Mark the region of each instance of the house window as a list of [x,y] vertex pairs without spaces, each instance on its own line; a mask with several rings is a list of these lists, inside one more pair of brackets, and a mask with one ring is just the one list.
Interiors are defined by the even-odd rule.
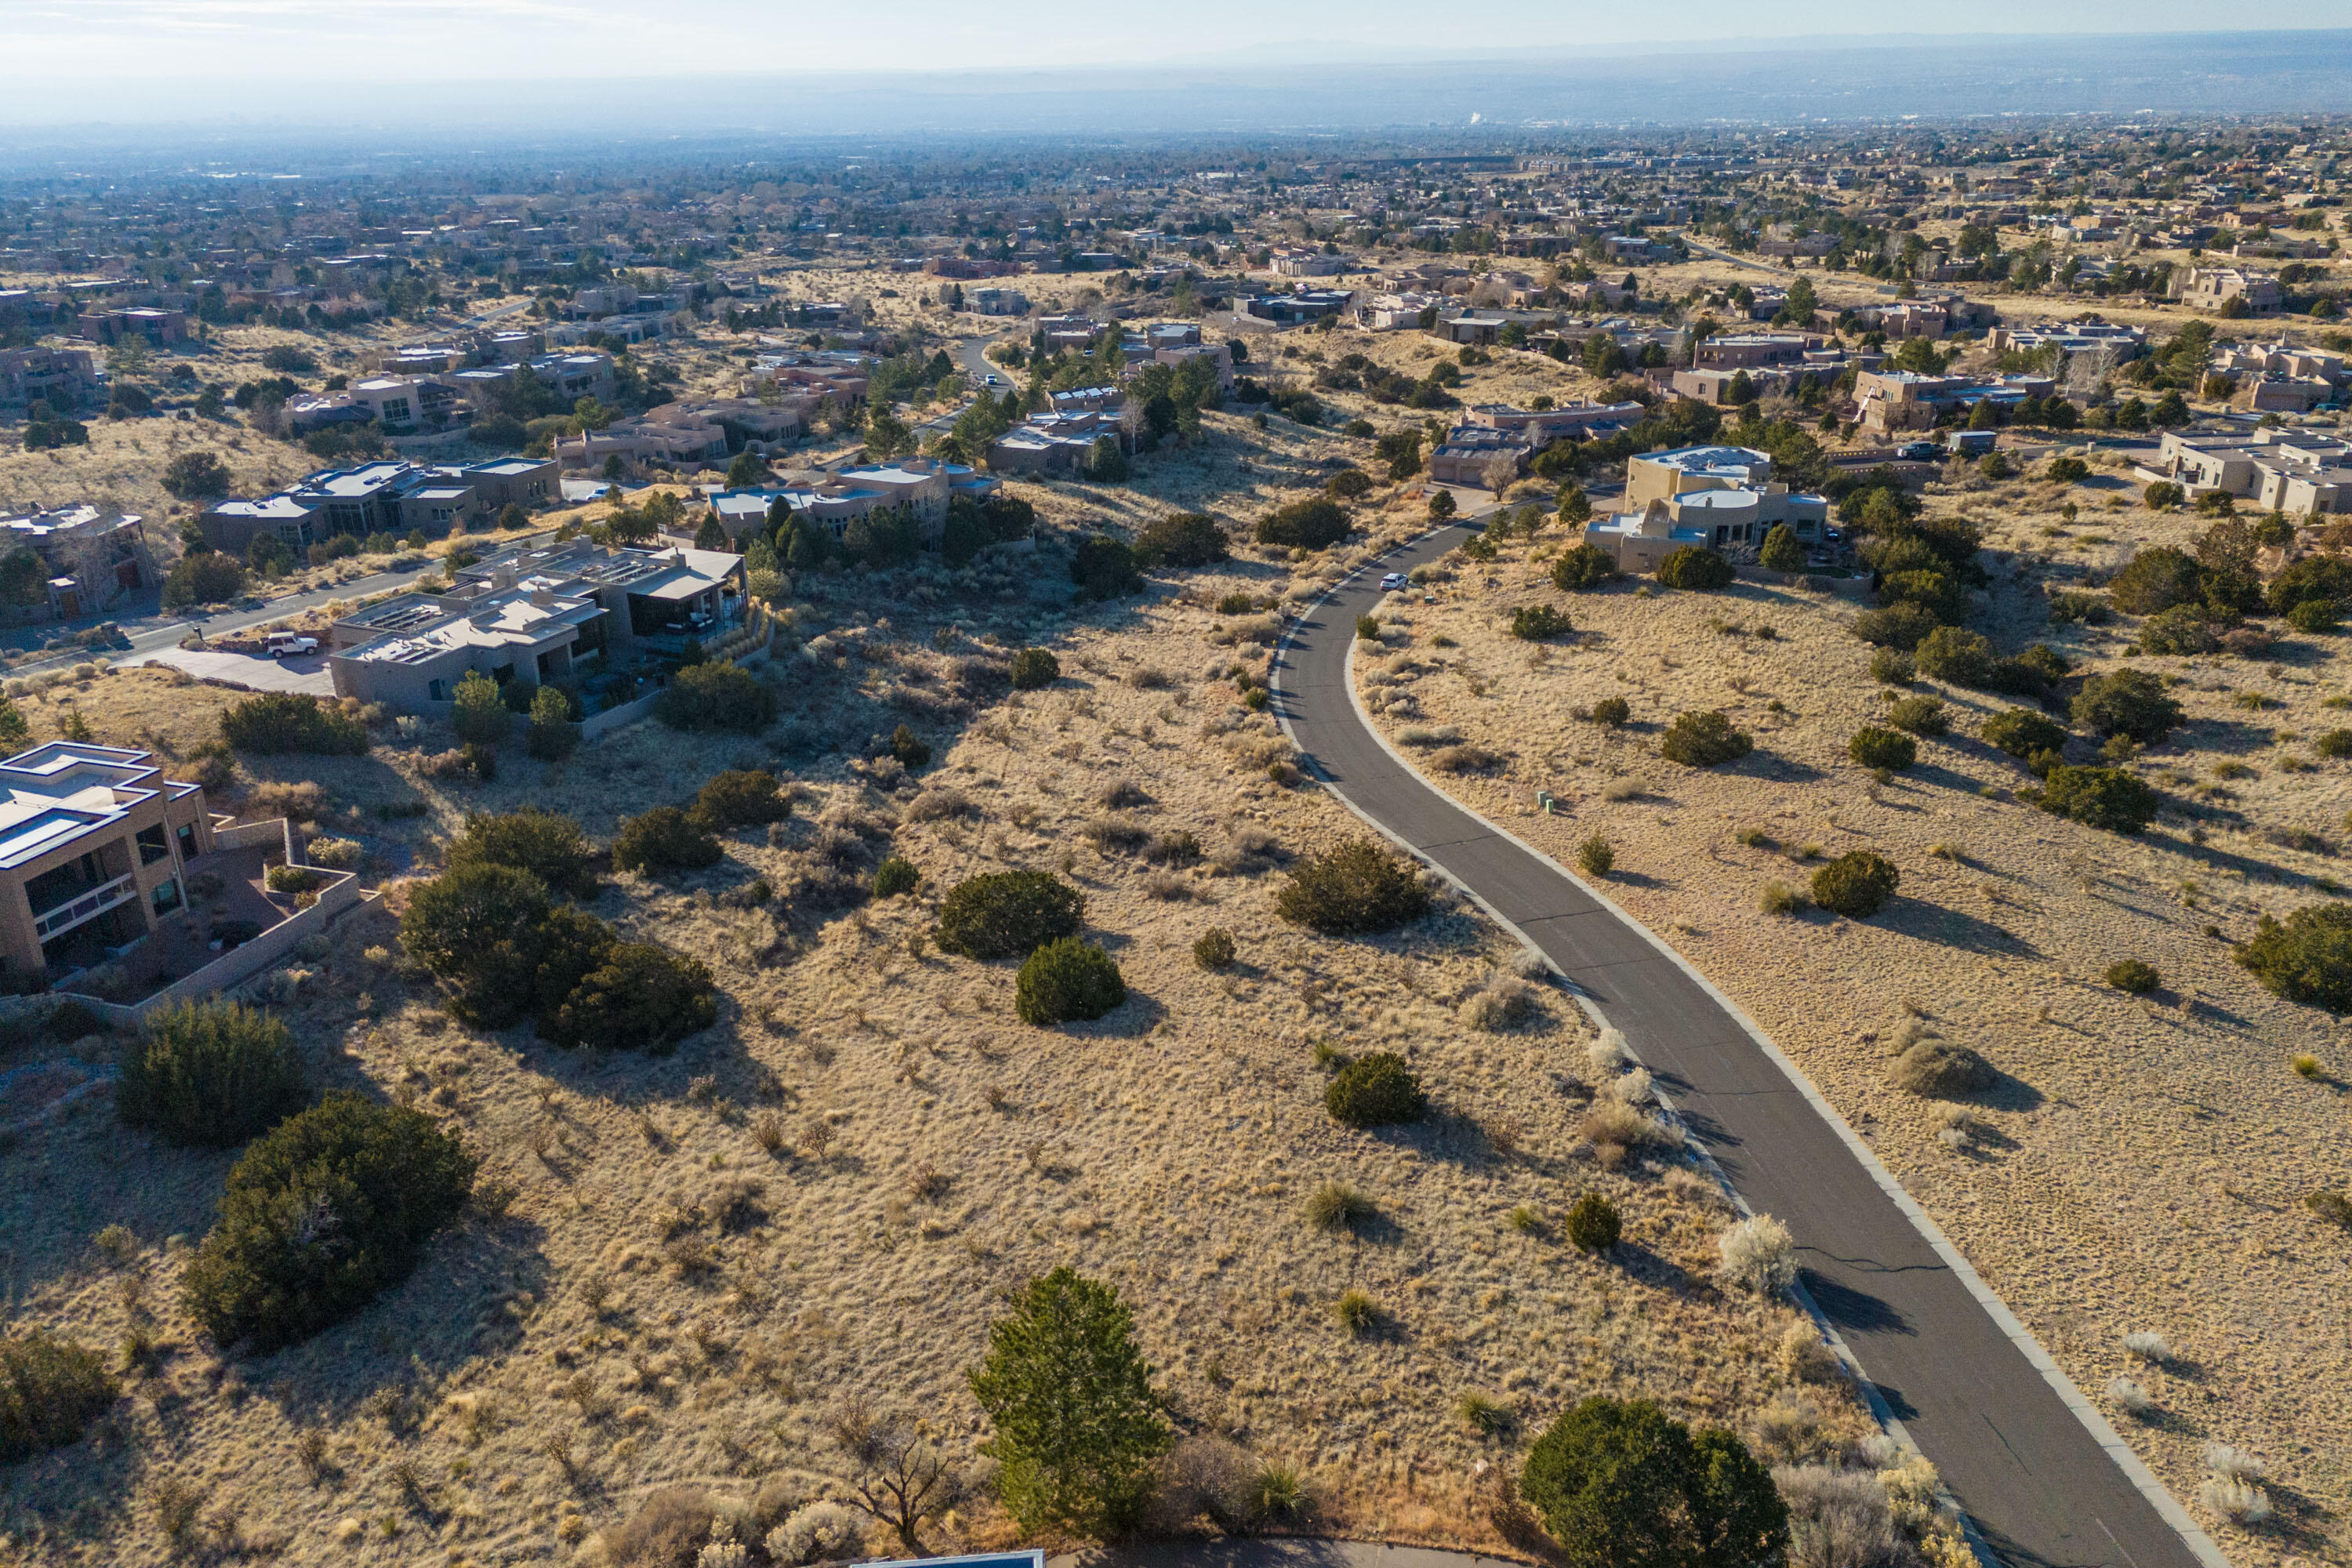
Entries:
[[436,701],[448,700],[447,684],[444,679],[435,679],[428,682],[428,700]]
[[148,865],[170,858],[171,851],[165,828],[161,824],[139,830],[136,836],[142,864]]
[[177,837],[183,860],[192,860],[197,857],[197,841],[194,825],[184,825],[177,829]]
[[172,878],[161,884],[154,889],[152,901],[153,912],[159,916],[178,909],[183,901],[178,878]]

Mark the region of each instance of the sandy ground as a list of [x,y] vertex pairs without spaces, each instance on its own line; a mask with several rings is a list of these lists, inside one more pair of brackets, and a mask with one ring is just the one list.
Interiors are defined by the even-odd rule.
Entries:
[[[1559,595],[1544,574],[1558,531],[1440,576],[1433,605],[1393,598],[1388,653],[1359,648],[1357,679],[1393,740],[1444,726],[1503,759],[1486,775],[1439,773],[1432,745],[1404,746],[1441,785],[1571,865],[1579,844],[1597,833],[1618,852],[1605,889],[1732,994],[1793,1056],[2185,1503],[2196,1510],[2204,1442],[2232,1442],[2268,1462],[2283,1522],[2259,1535],[2214,1526],[2235,1561],[2346,1560],[2352,1478],[2343,1459],[2352,1394],[2346,1237],[2300,1206],[2306,1192],[2347,1184],[2342,1143],[2352,1032],[2323,1013],[2278,1001],[2231,963],[2228,939],[2334,890],[2352,781],[2307,742],[2343,722],[2347,668],[2340,639],[2286,637],[2266,660],[2137,658],[2179,681],[2192,722],[2131,764],[2175,798],[2192,793],[2222,814],[2197,837],[2176,811],[2135,840],[2050,817],[2013,796],[2032,778],[1973,732],[2005,700],[1921,682],[1951,709],[1952,735],[1922,742],[1920,765],[1881,787],[1846,758],[1845,740],[1894,697],[1868,677],[1869,647],[1846,633],[1855,603],[1797,589],[1743,584],[1720,595],[1655,592],[1628,581],[1594,594]],[[1990,510],[1996,540],[2032,552],[1990,561],[1997,583],[1974,620],[2011,649],[2045,637],[2093,672],[2115,668],[2134,629],[2043,626],[2042,584],[2125,559],[2134,543],[2186,542],[2192,522],[2132,510],[2061,531],[2053,510],[2065,498],[2090,509],[2091,489],[2020,484],[1937,494],[1930,508]],[[1889,1053],[1923,1028],[1979,1048],[2006,1076],[1968,1107],[1981,1130],[1958,1151],[1939,1140],[1938,1107],[1885,1081]],[[1900,868],[1900,898],[1871,921],[1759,912],[1768,880],[1804,888],[1815,856],[1872,847]],[[1659,731],[1680,711],[1719,708],[1756,738],[1751,757],[1714,772],[1680,768],[1657,755]],[[1577,634],[1537,647],[1507,637],[1510,607],[1537,601],[1568,609]],[[2127,956],[2157,965],[2165,987],[2144,1000],[2106,986],[2105,967]],[[2114,1409],[2104,1390],[2119,1374],[2146,1384],[2158,1407],[2147,1420]],[[1629,700],[1633,721],[1614,731],[1573,715],[1610,695]],[[2161,1332],[2176,1359],[2155,1366],[2125,1352],[2124,1334]],[[2286,1058],[2309,1050],[2326,1065],[2318,1082],[2294,1075]],[[2280,847],[2273,835],[2313,834],[2323,854]],[[1538,788],[1554,792],[1561,815],[1534,813]]]
[[[1489,1033],[1463,1021],[1464,1001],[1514,963],[1515,945],[1461,906],[1376,941],[1325,941],[1275,918],[1279,860],[1358,831],[1336,802],[1267,776],[1286,745],[1223,673],[1265,659],[1268,622],[1210,607],[1235,592],[1268,604],[1316,584],[1257,559],[1167,580],[1145,602],[1078,612],[1053,574],[1018,557],[961,574],[932,569],[803,583],[795,622],[807,646],[772,667],[786,710],[772,744],[631,728],[550,767],[510,747],[495,784],[452,785],[420,770],[446,732],[353,758],[250,760],[260,790],[315,784],[320,826],[362,842],[380,879],[430,867],[465,811],[542,804],[574,812],[595,836],[726,766],[778,758],[805,788],[789,826],[735,837],[719,868],[675,881],[614,880],[597,912],[711,963],[725,993],[721,1025],[665,1058],[583,1057],[454,1025],[396,956],[388,918],[354,916],[272,983],[322,1082],[414,1100],[450,1121],[518,1194],[503,1220],[473,1219],[436,1243],[417,1276],[349,1323],[275,1358],[232,1362],[201,1341],[173,1299],[228,1163],[122,1132],[96,1099],[0,1153],[11,1314],[110,1347],[146,1322],[167,1348],[89,1440],[16,1468],[0,1492],[0,1561],[146,1563],[168,1556],[152,1503],[167,1482],[199,1495],[205,1539],[303,1561],[500,1563],[558,1554],[681,1478],[744,1494],[767,1475],[820,1490],[844,1470],[822,1423],[856,1389],[908,1402],[968,1445],[978,1415],[962,1384],[1002,1287],[1064,1261],[1118,1283],[1188,1427],[1307,1468],[1325,1528],[1496,1548],[1483,1478],[1513,1451],[1454,1413],[1467,1393],[1501,1401],[1525,1433],[1586,1392],[1647,1393],[1684,1415],[1748,1430],[1778,1458],[1838,1453],[1868,1429],[1847,1393],[1796,1382],[1780,1357],[1792,1310],[1720,1292],[1707,1279],[1725,1211],[1702,1182],[1643,1161],[1603,1170],[1574,1127],[1588,1100],[1587,1027],[1557,992],[1521,1026]],[[1132,999],[1101,1024],[1040,1032],[1012,1019],[1012,968],[940,957],[924,939],[940,889],[1001,865],[1059,868],[1087,893],[1089,926],[1120,961]],[[1222,416],[1205,449],[1159,462],[1140,492],[1023,487],[1055,522],[1138,518],[1181,497],[1239,514],[1291,495],[1339,438],[1308,434],[1248,452]],[[99,729],[194,745],[230,692],[131,670],[26,693],[37,734],[52,733],[68,692]],[[1419,1128],[1360,1135],[1324,1115],[1316,1045],[1407,1053],[1438,1108]],[[1035,640],[1059,650],[1066,680],[1017,697],[964,685],[967,663]],[[1622,1205],[1628,1238],[1608,1260],[1567,1247],[1558,1219],[1589,1188]],[[1355,1233],[1312,1229],[1300,1205],[1332,1179],[1368,1194],[1380,1215]],[[851,889],[887,849],[915,860],[927,880],[911,899],[865,905]],[[858,743],[905,721],[934,741],[938,761],[912,780]],[[1204,859],[1156,866],[1128,843],[1126,825],[1197,836]],[[1372,1294],[1388,1326],[1352,1340],[1331,1315],[1348,1287]],[[1211,925],[1234,932],[1241,962],[1221,975],[1196,967],[1190,944]],[[1005,1540],[1004,1523],[983,1506],[939,1533],[940,1549]],[[119,1264],[91,1243],[111,1223],[137,1240]],[[309,1429],[327,1440],[316,1478],[296,1460]],[[560,1436],[579,1470],[570,1481],[547,1445]]]

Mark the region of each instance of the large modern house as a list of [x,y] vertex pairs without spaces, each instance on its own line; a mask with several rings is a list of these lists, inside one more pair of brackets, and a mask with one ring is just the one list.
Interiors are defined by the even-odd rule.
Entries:
[[29,550],[40,563],[44,602],[50,616],[65,620],[98,614],[123,595],[153,585],[161,578],[144,537],[142,517],[87,503],[48,509],[37,506],[22,513],[0,514],[0,557],[11,556],[19,549]]
[[156,928],[162,919],[186,905],[186,863],[213,850],[213,832],[201,785],[166,780],[150,752],[58,740],[0,761],[0,966],[14,972],[58,973],[93,965]]
[[1652,573],[1668,552],[1686,545],[1753,552],[1774,525],[1788,523],[1801,544],[1815,549],[1827,542],[1828,501],[1819,495],[1796,492],[1771,479],[1772,460],[1764,451],[1733,447],[1700,447],[1644,454],[1629,459],[1623,511],[1594,517],[1586,526],[1584,541],[1608,552],[1622,571]]
[[741,611],[742,558],[730,553],[672,547],[656,550],[605,550],[583,538],[499,557],[463,570],[446,593],[407,593],[368,606],[331,625],[329,665],[336,693],[422,713],[453,701],[457,684],[470,672],[485,673],[502,686],[517,677],[536,684],[566,683],[615,668],[624,655],[645,645],[672,651],[688,637],[710,637]]
[[206,541],[216,550],[243,557],[256,538],[272,532],[292,552],[340,534],[438,535],[514,504],[532,509],[560,499],[560,469],[552,459],[509,457],[463,466],[426,467],[394,458],[313,473],[286,490],[257,500],[226,500],[214,503],[199,519]]

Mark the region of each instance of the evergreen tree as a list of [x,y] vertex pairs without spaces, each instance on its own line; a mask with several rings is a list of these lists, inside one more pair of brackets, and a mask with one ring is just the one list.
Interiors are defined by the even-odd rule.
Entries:
[[982,1448],[1001,1465],[997,1485],[1009,1513],[1031,1531],[1059,1528],[1083,1533],[1114,1531],[1135,1520],[1150,1489],[1153,1462],[1172,1442],[1163,1398],[1150,1384],[1152,1372],[1135,1341],[1132,1314],[1112,1288],[1062,1268],[1028,1282],[1013,1299],[1011,1314],[991,1326],[987,1355],[968,1379],[995,1428]]

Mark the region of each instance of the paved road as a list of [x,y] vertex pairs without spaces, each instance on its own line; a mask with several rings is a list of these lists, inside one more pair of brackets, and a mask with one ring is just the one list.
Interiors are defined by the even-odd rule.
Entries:
[[2012,1568],[2219,1568],[2224,1561],[1814,1091],[1733,1006],[1637,924],[1601,901],[1563,869],[1434,792],[1377,741],[1349,697],[1346,663],[1356,617],[1378,604],[1377,574],[1433,560],[1465,536],[1456,525],[1392,552],[1308,610],[1276,659],[1276,711],[1321,777],[1354,809],[1457,880],[1544,952],[1626,1037],[1749,1205],[1786,1222],[1801,1246],[1806,1288],[1906,1434],[1934,1462],[1997,1556]]

